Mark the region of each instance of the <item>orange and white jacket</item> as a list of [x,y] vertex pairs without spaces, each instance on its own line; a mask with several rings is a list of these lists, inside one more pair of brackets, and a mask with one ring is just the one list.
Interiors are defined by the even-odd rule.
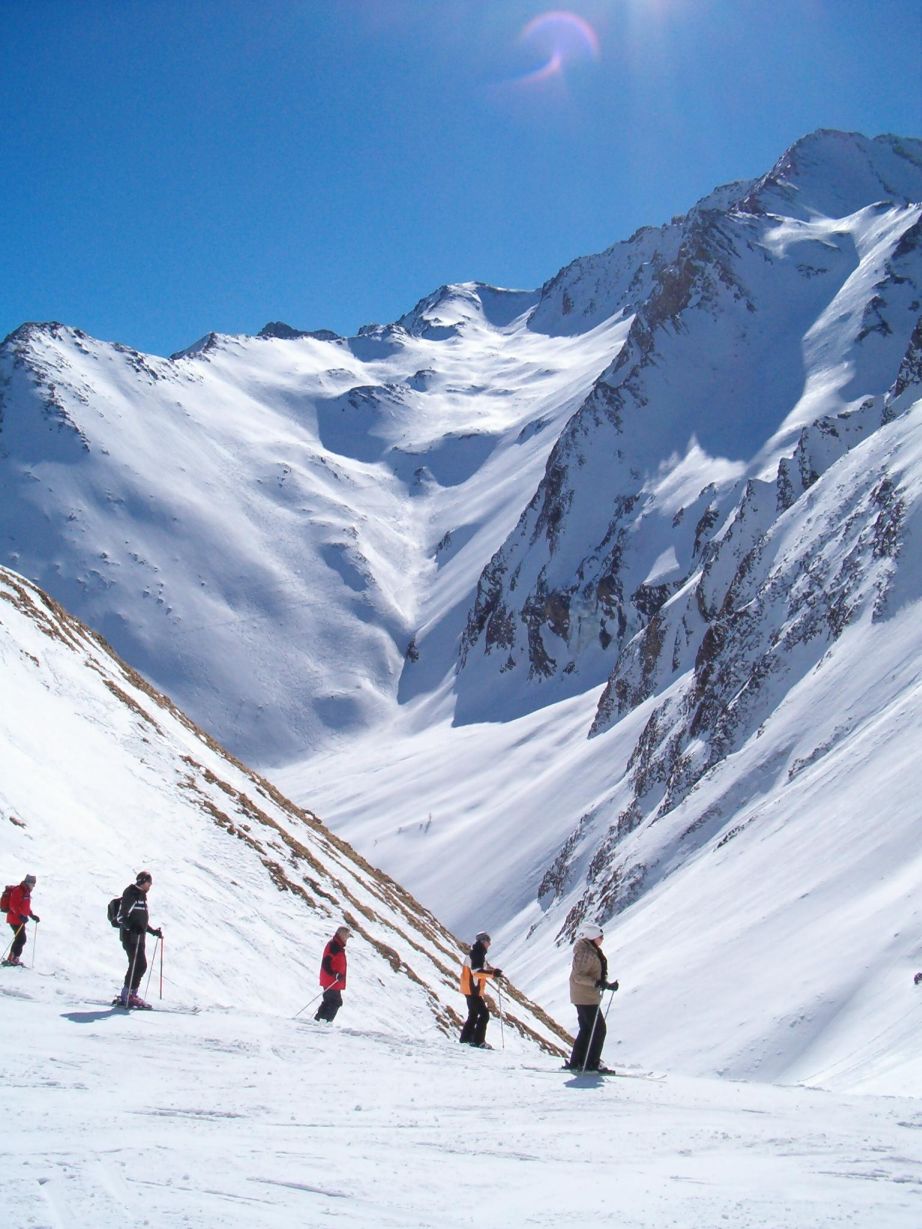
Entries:
[[471,949],[462,966],[460,982],[461,993],[467,996],[478,996],[482,995],[484,987],[494,976],[494,968],[486,962],[486,949],[481,942],[475,942]]

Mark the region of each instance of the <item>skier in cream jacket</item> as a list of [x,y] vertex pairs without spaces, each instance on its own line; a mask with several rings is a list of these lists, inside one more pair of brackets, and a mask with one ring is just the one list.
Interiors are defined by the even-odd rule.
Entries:
[[567,1068],[610,1075],[609,1070],[601,1064],[600,1058],[606,1035],[606,1024],[601,1008],[602,990],[618,990],[618,981],[608,982],[607,960],[601,948],[603,933],[599,926],[587,923],[579,929],[574,947],[569,984],[571,1002],[576,1006],[578,1018],[578,1032]]

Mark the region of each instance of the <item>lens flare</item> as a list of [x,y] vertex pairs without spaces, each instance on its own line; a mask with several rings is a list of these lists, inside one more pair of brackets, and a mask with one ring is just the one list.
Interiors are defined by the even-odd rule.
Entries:
[[542,64],[517,79],[520,85],[546,81],[562,75],[569,64],[582,60],[599,60],[600,46],[598,36],[588,21],[574,13],[562,10],[554,10],[538,15],[526,24],[519,37],[519,41],[539,48],[546,58]]

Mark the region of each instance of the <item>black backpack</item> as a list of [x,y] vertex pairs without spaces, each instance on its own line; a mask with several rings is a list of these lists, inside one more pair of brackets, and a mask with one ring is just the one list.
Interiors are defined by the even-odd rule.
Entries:
[[107,917],[112,927],[116,928],[120,928],[121,924],[120,911],[121,913],[121,896],[117,896],[108,902],[107,911]]

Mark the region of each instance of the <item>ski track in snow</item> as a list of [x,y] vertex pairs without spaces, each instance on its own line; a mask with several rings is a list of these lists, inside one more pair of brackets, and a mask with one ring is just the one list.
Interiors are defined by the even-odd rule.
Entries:
[[[174,1225],[194,1229],[274,1229],[335,1224],[356,1229],[450,1229],[577,1225],[703,1229],[816,1229],[820,1226],[916,1227],[922,1218],[922,1099],[847,1095],[805,1088],[666,1075],[664,1079],[578,1079],[508,1051],[474,1052],[453,1042],[361,1031],[361,987],[354,988],[337,1024],[327,1027],[267,1014],[254,1005],[187,1016],[160,1011],[95,1017],[84,1009],[93,989],[63,975],[39,984],[25,969],[31,999],[0,994],[6,1045],[0,1053],[0,1069],[8,1127],[0,1170],[4,1223],[23,1229]],[[393,1012],[399,1028],[400,996]]]

